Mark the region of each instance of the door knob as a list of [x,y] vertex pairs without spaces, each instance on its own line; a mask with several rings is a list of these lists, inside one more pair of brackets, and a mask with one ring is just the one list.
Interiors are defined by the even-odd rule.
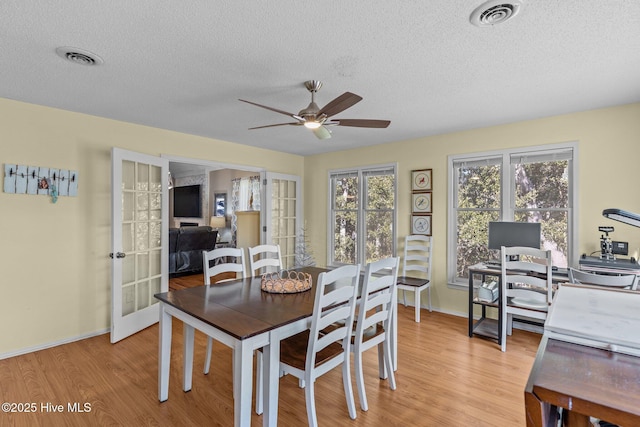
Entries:
[[[125,257],[127,255],[124,253],[120,252],[116,252],[115,257],[116,258],[120,259]],[[109,257],[113,259],[114,257],[114,253],[111,253],[110,252]]]

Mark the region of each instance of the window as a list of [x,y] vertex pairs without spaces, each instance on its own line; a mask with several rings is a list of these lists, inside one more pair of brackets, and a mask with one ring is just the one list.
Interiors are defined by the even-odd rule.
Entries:
[[396,166],[379,166],[352,170],[330,171],[329,176],[330,198],[329,227],[329,253],[327,258],[330,265],[366,263],[394,255],[396,238]]
[[577,156],[577,143],[555,145],[551,147],[538,147],[449,157],[449,176],[448,275],[450,284],[465,284],[468,279],[468,266],[487,260],[500,258],[497,251],[488,250],[488,221],[541,222],[542,248],[552,251],[553,264],[559,267],[567,267],[573,257],[572,249],[575,245],[575,219],[573,210],[575,163]]

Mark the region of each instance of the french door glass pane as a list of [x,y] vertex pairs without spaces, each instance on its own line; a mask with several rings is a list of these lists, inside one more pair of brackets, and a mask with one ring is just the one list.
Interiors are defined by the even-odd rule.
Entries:
[[297,182],[292,180],[274,178],[272,181],[271,200],[271,226],[272,233],[271,237],[274,244],[280,245],[283,267],[286,269],[293,268],[295,263],[295,241],[297,229],[296,218],[297,213],[296,208],[296,188]]
[[[122,168],[122,244],[125,255],[123,262],[122,315],[126,316],[158,302],[152,296],[153,289],[160,289],[161,241],[161,206],[162,198],[161,167],[129,161],[123,161]],[[153,276],[152,283],[148,280]]]

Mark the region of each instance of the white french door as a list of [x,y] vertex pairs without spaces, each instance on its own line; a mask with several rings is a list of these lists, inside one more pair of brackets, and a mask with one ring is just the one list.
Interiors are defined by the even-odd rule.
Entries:
[[302,217],[301,178],[297,176],[266,172],[262,182],[266,182],[265,191],[265,207],[263,211],[263,243],[280,245],[283,268],[288,269],[296,266],[296,260],[297,244],[301,244],[298,240],[302,231]]
[[157,322],[159,318],[158,304],[153,294],[168,291],[168,191],[167,186],[168,160],[159,157],[113,148],[112,153],[112,252],[111,333],[110,340],[114,343],[135,333]]

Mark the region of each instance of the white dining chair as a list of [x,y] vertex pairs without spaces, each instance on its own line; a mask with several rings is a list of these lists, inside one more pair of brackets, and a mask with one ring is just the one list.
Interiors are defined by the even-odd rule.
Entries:
[[392,361],[392,319],[396,302],[396,290],[399,259],[395,256],[367,264],[364,276],[364,281],[357,307],[357,312],[352,350],[354,354],[354,364],[358,393],[361,409],[366,412],[368,408],[363,371],[363,352],[374,347],[378,347],[379,378],[384,379],[389,378],[389,387],[393,390],[397,389]]
[[[240,278],[244,278],[246,273],[246,264],[243,248],[219,248],[211,251],[203,251],[203,268],[205,285],[212,285],[211,278],[220,274],[227,273],[235,273],[235,277],[228,278],[220,280],[214,283],[219,283]],[[204,368],[204,374],[209,374],[213,343],[213,339],[209,336],[207,338],[207,347]],[[234,259],[234,262],[229,262],[230,259]]]
[[248,248],[249,262],[249,271],[251,276],[256,276],[268,272],[275,272],[282,269],[282,261],[280,247],[279,245],[271,245],[265,244]]
[[545,320],[553,297],[551,251],[527,247],[503,247],[501,249],[501,288],[500,292],[501,302],[501,323],[502,337],[501,350],[506,351],[507,336],[512,334],[513,315],[517,315],[538,320]]
[[[352,419],[357,417],[350,372],[350,357],[352,336],[360,275],[360,265],[345,265],[319,275],[315,287],[315,300],[310,329],[306,330],[281,341],[280,350],[280,372],[296,376],[304,387],[308,422],[308,426],[318,426],[315,404],[315,379],[341,365],[343,384],[349,414]],[[257,389],[256,400],[263,400],[262,389]],[[329,331],[328,326],[333,326]]]
[[432,312],[431,299],[432,241],[432,236],[416,235],[409,235],[405,237],[404,248],[404,252],[402,273],[398,278],[398,290],[402,291],[404,305],[406,308],[406,292],[414,292],[415,317],[415,322],[420,322],[421,298],[421,293],[426,290],[428,294],[428,311]]

